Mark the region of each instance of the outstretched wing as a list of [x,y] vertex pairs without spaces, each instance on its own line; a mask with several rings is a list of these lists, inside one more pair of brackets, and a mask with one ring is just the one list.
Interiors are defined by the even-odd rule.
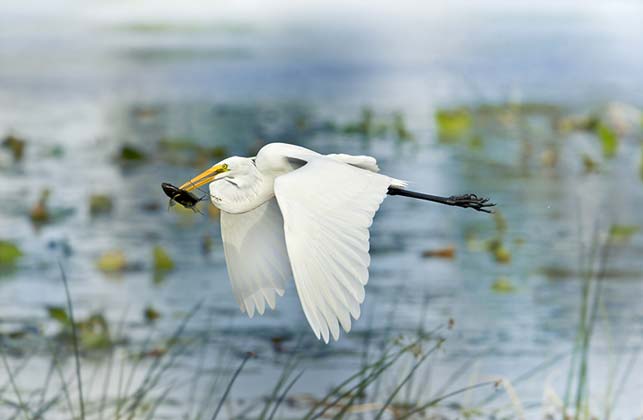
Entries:
[[357,320],[360,315],[360,305],[364,299],[364,287],[368,280],[369,253],[369,230],[374,215],[387,193],[391,178],[351,166],[324,156],[312,157],[303,167],[275,179],[275,194],[283,215],[286,244],[297,290],[307,319],[317,337],[322,337],[327,343],[331,334],[336,341],[339,335],[339,323],[347,333],[351,327],[351,316]]
[[221,212],[221,230],[228,272],[234,295],[242,311],[252,317],[256,309],[259,314],[264,314],[266,303],[274,310],[276,295],[283,296],[287,282],[292,276],[288,255],[286,250],[282,215],[275,199],[273,198],[255,209],[246,213],[236,214]]

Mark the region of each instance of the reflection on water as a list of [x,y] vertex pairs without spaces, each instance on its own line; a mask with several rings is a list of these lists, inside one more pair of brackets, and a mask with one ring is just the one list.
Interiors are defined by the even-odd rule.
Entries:
[[[551,359],[557,360],[515,386],[525,406],[539,401],[549,385],[561,396],[577,329],[582,280],[579,275],[580,250],[590,246],[596,228],[604,234],[611,225],[620,225],[623,237],[610,254],[591,359],[590,390],[599,393],[609,384],[610,375],[640,350],[643,324],[640,256],[643,240],[633,227],[641,226],[640,123],[631,123],[633,110],[620,105],[601,108],[611,98],[641,104],[642,60],[624,49],[641,44],[641,35],[612,32],[582,13],[561,20],[520,14],[503,19],[492,12],[459,18],[455,12],[428,30],[422,21],[398,31],[362,26],[336,28],[332,37],[323,26],[284,25],[277,28],[249,23],[206,26],[56,23],[49,39],[12,23],[0,40],[0,132],[26,139],[22,158],[15,162],[11,144],[0,150],[0,239],[15,242],[24,255],[0,274],[0,338],[9,345],[12,363],[30,359],[17,381],[28,390],[40,385],[31,382],[47,368],[49,349],[38,337],[56,334],[62,321],[50,318],[52,308],[66,306],[57,260],[63,261],[77,314],[95,334],[89,337],[99,344],[101,319],[89,315],[104,314],[114,337],[119,337],[117,357],[133,372],[136,351],[164,351],[167,339],[197,301],[203,305],[186,327],[185,339],[200,343],[183,354],[171,371],[179,383],[194,370],[213,374],[236,365],[246,350],[259,354],[239,378],[232,397],[237,407],[269,392],[290,352],[298,345],[307,349],[300,364],[307,369],[292,394],[321,393],[358,368],[365,341],[377,342],[456,321],[443,350],[430,361],[436,388],[465,363],[471,365],[457,385],[499,376],[514,379]],[[350,334],[329,346],[314,341],[292,286],[273,311],[251,321],[238,311],[227,280],[216,215],[202,205],[203,215],[168,207],[159,185],[165,180],[177,185],[225,155],[252,155],[267,141],[292,141],[320,151],[375,155],[383,172],[410,181],[413,189],[439,194],[477,192],[494,198],[502,214],[496,217],[392,197],[385,201],[371,230],[372,267],[362,316]],[[181,385],[162,411],[169,417],[187,412],[185,401],[207,396],[208,386]],[[621,392],[618,410],[626,416],[637,415],[642,379],[634,374]],[[84,360],[96,385],[87,394],[98,395],[110,363],[104,353]],[[610,158],[609,135],[574,119],[594,110],[619,138],[614,157]],[[36,224],[29,215],[45,188],[50,218]],[[478,104],[510,101],[537,105],[477,108]],[[159,269],[159,249],[172,260],[172,270]],[[431,259],[422,253],[453,247]],[[469,108],[439,112],[455,103]],[[95,194],[108,197],[109,205],[96,201]]]

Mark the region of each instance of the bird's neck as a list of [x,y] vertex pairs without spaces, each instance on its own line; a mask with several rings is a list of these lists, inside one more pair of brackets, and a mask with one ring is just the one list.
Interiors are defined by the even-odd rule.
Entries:
[[245,213],[254,209],[271,199],[274,195],[274,177],[262,174],[259,170],[255,170],[250,173],[242,177],[226,179],[216,182],[210,183],[210,193],[212,203],[218,208],[223,211],[234,214]]

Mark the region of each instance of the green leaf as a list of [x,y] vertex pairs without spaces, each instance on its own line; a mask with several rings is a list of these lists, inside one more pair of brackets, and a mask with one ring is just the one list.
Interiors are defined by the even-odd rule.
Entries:
[[618,137],[614,131],[607,126],[603,124],[599,124],[597,131],[597,135],[600,141],[604,157],[611,158],[615,156],[618,148],[619,141]]
[[512,282],[508,278],[504,277],[499,277],[501,278],[496,279],[490,288],[495,292],[500,293],[510,293],[515,291],[516,289]]
[[142,151],[135,147],[131,145],[122,145],[119,155],[119,159],[125,161],[141,161],[145,160],[146,156]]
[[5,266],[14,266],[16,263],[23,255],[20,249],[13,243],[9,241],[0,240],[0,267]]
[[90,196],[89,204],[90,210],[90,215],[106,214],[111,212],[113,207],[113,201],[111,197],[107,195],[101,194],[95,194]]
[[408,129],[405,122],[404,117],[402,113],[397,112],[393,116],[393,129],[396,135],[398,140],[402,141],[406,141],[413,140],[413,135]]
[[61,324],[66,326],[71,324],[69,317],[66,310],[62,307],[56,306],[48,306],[47,309],[49,318],[55,320]]
[[469,110],[462,108],[451,110],[438,110],[435,115],[435,118],[438,130],[438,134],[441,139],[450,139],[450,140],[461,137],[469,133],[472,127],[472,116]]
[[156,320],[160,318],[160,313],[156,309],[151,306],[147,306],[144,310],[144,317],[147,322],[151,322]]
[[640,231],[640,227],[636,225],[611,225],[609,233],[610,237],[614,239],[625,240],[629,239],[629,238]]
[[582,158],[583,166],[585,173],[594,173],[599,171],[599,167],[600,167],[599,163],[589,155],[585,153],[583,153]]
[[103,253],[99,258],[96,263],[98,269],[104,272],[111,273],[124,271],[127,267],[127,260],[124,252],[120,250],[113,250]]
[[155,246],[153,250],[154,266],[155,270],[163,271],[170,270],[174,268],[174,263],[170,256],[161,246]]

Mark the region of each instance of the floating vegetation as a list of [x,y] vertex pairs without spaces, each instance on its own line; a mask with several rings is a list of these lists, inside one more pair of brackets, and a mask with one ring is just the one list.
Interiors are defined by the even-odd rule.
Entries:
[[228,148],[222,145],[206,146],[198,144],[194,139],[179,137],[167,137],[160,140],[158,144],[159,151],[161,152],[161,159],[169,163],[182,165],[201,166],[209,163],[213,160],[220,160],[229,155]]
[[51,196],[51,190],[45,187],[41,192],[39,197],[29,212],[30,219],[37,229],[43,225],[58,222],[70,216],[75,212],[75,208],[51,208],[49,204],[49,200]]
[[499,210],[493,213],[495,225],[495,234],[491,237],[487,239],[481,239],[473,232],[469,232],[466,236],[466,241],[467,247],[470,251],[479,252],[489,252],[497,263],[503,264],[507,264],[511,262],[512,256],[510,251],[505,244],[506,234],[508,227],[507,220],[501,211]]
[[[76,320],[74,325],[78,336],[78,344],[85,350],[97,350],[111,347],[113,343],[110,334],[110,329],[106,319],[101,313],[96,313],[89,315],[86,319]],[[57,306],[48,306],[47,311],[50,319],[54,320],[60,325],[61,329],[57,337],[65,341],[72,341],[74,338],[72,328],[72,320],[65,308]]]
[[117,157],[118,160],[124,163],[132,163],[145,161],[147,158],[146,154],[138,148],[130,144],[126,144],[120,147]]
[[595,132],[598,127],[600,123],[599,117],[594,115],[573,115],[569,116],[561,117],[557,122],[556,126],[559,131],[563,132],[580,131]]
[[342,133],[350,135],[359,135],[366,138],[379,137],[386,136],[387,128],[386,124],[380,123],[375,121],[375,116],[374,111],[370,108],[364,107],[361,112],[360,119],[356,122],[346,124],[342,129]]
[[393,122],[392,127],[395,134],[398,140],[407,141],[413,140],[414,138],[413,134],[408,130],[403,114],[399,112],[395,112],[393,116]]
[[483,148],[484,146],[484,141],[482,136],[478,134],[473,134],[469,139],[468,145],[470,150],[479,150]]
[[[212,236],[208,234],[204,234],[201,239],[201,250],[203,255],[208,255],[212,251],[213,245],[213,241]],[[213,207],[215,206],[210,206]]]
[[109,195],[101,194],[94,194],[90,196],[89,203],[89,210],[91,215],[95,216],[103,214],[109,214],[113,209],[113,199]]
[[[519,171],[526,176],[531,175],[534,170],[552,175],[561,175],[567,168],[562,164],[566,162],[568,153],[575,153],[580,156],[584,173],[598,173],[602,162],[594,157],[596,153],[593,141],[599,147],[602,157],[607,160],[615,158],[627,135],[630,145],[637,134],[641,135],[641,110],[630,105],[613,103],[585,114],[571,114],[569,110],[552,104],[508,104],[485,104],[477,106],[467,106],[439,109],[435,112],[436,134],[440,142],[460,146],[468,146],[469,151],[479,151],[483,145],[488,149],[495,150],[503,146],[499,142],[516,141],[517,145],[507,145],[508,150],[514,154],[514,170]],[[491,159],[498,164],[507,165],[507,158],[497,159],[495,154]],[[638,170],[643,180],[643,148]],[[574,146],[566,146],[562,139],[568,139],[574,142]],[[488,158],[480,154],[479,158]]]
[[445,247],[429,250],[424,251],[422,254],[423,257],[428,258],[435,258],[454,259],[456,251],[454,245],[450,245]]
[[47,157],[56,158],[60,158],[64,156],[65,152],[65,150],[63,146],[59,145],[54,145],[50,147],[44,152]]
[[148,306],[144,309],[143,314],[143,316],[146,322],[150,323],[155,321],[159,319],[161,316],[160,312],[153,307],[152,306]]
[[470,134],[473,124],[473,118],[471,113],[467,108],[449,109],[438,110],[435,115],[436,122],[438,131],[438,135],[440,139],[447,142],[456,140]]
[[599,124],[596,130],[596,133],[600,141],[602,149],[603,155],[607,158],[613,158],[616,154],[619,144],[619,140],[617,134],[606,125],[602,124]]
[[516,289],[512,282],[506,277],[498,277],[492,284],[491,288],[494,292],[501,293],[510,293],[515,291]]
[[68,324],[71,322],[66,309],[62,307],[58,306],[48,306],[47,310],[49,318],[58,322],[61,324]]
[[504,215],[500,210],[496,210],[493,214],[496,229],[499,234],[503,234],[507,231],[508,225],[507,220]]
[[501,264],[507,264],[511,262],[511,253],[505,246],[500,238],[496,238],[488,242],[488,248],[491,253],[495,259],[495,261]]
[[512,114],[527,115],[542,115],[554,117],[559,115],[562,111],[561,107],[555,104],[539,102],[505,102],[507,103],[491,104],[482,104],[476,108],[476,112],[482,115],[495,116],[503,115],[508,113]]
[[0,240],[0,268],[7,267],[13,267],[23,255],[22,251],[20,249],[17,245],[10,241],[4,240]]
[[37,224],[41,224],[49,222],[51,220],[51,216],[50,212],[48,208],[48,202],[50,195],[50,191],[51,190],[47,189],[42,190],[39,198],[32,208],[30,212],[30,217],[32,221]]
[[14,161],[18,162],[23,159],[26,144],[26,140],[15,135],[9,133],[3,140],[1,144],[3,148],[7,149],[10,151]]
[[114,25],[113,29],[120,31],[140,33],[153,34],[155,35],[169,33],[184,33],[207,32],[217,32],[241,34],[247,34],[256,30],[255,26],[242,22],[233,22],[229,21],[213,22],[189,22],[181,23],[157,21],[158,22],[149,22],[136,22]]
[[556,149],[552,147],[548,147],[540,154],[540,160],[543,167],[549,168],[553,168],[557,166],[559,158],[558,153]]
[[623,243],[628,242],[632,237],[640,231],[640,226],[636,225],[621,225],[617,224],[611,226],[609,232],[609,236],[612,241]]
[[593,173],[598,173],[600,169],[600,164],[593,158],[588,154],[587,153],[583,153],[581,159],[582,157],[582,162],[584,171],[586,174]]
[[173,261],[167,252],[163,247],[156,245],[153,250],[153,267],[155,271],[168,271],[174,269],[174,263]]
[[112,250],[104,253],[100,256],[96,262],[96,267],[100,270],[106,273],[115,273],[122,272],[128,269],[129,265],[125,253],[121,250]]
[[[393,138],[398,141],[410,141],[414,139],[414,136],[407,126],[403,113],[399,112],[394,112],[391,117],[383,118],[378,118],[372,108],[366,107],[362,109],[360,117],[357,121],[348,123],[339,129],[340,132],[347,135],[357,135],[366,139],[379,138]],[[317,126],[317,131],[337,131],[336,127],[328,122]]]

